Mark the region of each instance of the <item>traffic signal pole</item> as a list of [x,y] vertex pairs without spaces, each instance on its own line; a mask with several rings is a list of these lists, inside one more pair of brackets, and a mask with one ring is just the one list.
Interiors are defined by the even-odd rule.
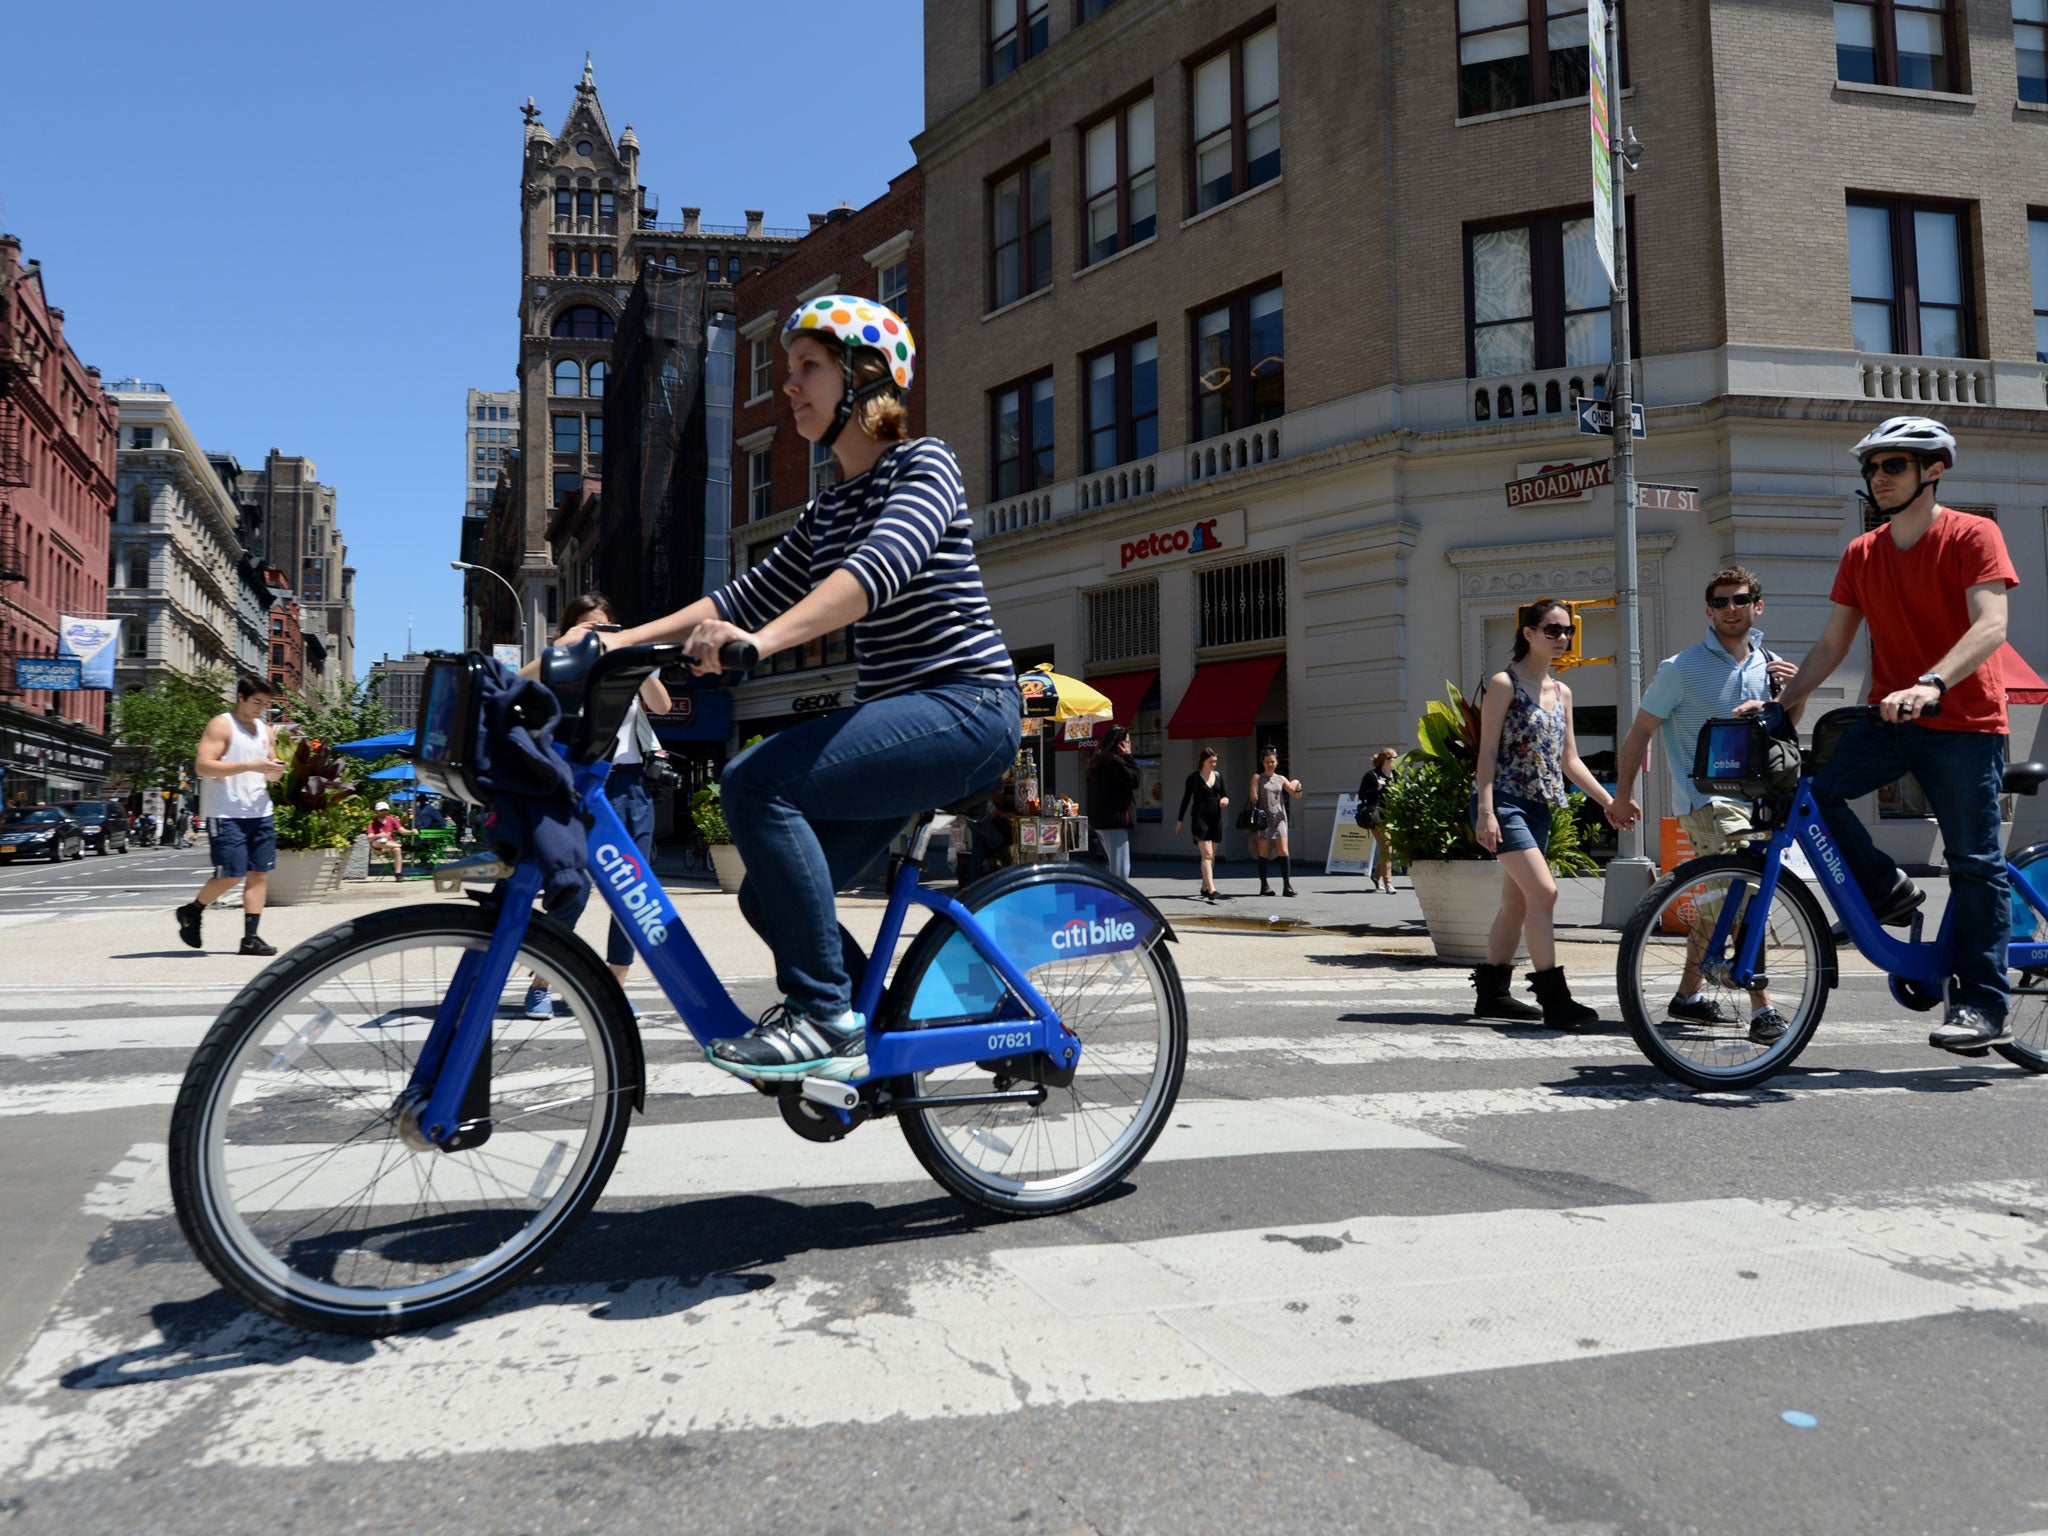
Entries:
[[[1606,61],[1610,113],[1609,148],[1612,181],[1614,280],[1610,317],[1611,357],[1608,396],[1613,409],[1612,489],[1615,511],[1615,569],[1618,634],[1617,663],[1616,758],[1641,705],[1641,665],[1633,421],[1632,367],[1626,201],[1627,150],[1620,115],[1621,94],[1616,6],[1606,6],[1604,37],[1598,41]],[[1621,928],[1655,878],[1655,866],[1643,853],[1641,826],[1617,833],[1617,854],[1606,869],[1602,926]]]

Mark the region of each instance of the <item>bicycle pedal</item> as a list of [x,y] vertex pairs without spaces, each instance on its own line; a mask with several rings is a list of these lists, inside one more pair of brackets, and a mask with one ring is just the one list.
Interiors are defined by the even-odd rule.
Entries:
[[851,1112],[860,1103],[857,1090],[845,1083],[824,1079],[806,1077],[800,1080],[800,1090],[802,1098],[826,1107]]

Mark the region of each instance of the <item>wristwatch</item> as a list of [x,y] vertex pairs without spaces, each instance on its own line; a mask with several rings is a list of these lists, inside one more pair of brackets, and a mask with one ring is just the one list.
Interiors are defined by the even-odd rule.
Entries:
[[1934,687],[1940,695],[1945,696],[1947,685],[1937,673],[1931,671],[1923,674],[1916,678],[1916,684]]

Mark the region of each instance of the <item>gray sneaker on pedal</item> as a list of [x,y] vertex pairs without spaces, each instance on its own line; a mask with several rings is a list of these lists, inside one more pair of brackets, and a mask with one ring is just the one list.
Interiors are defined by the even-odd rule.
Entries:
[[1990,1046],[2008,1041],[2010,1036],[2003,1023],[1990,1020],[1977,1009],[1966,1006],[1954,1006],[1949,1008],[1942,1024],[1930,1031],[1929,1044],[1937,1048],[1968,1053],[1986,1051]]
[[1776,1044],[1788,1032],[1788,1021],[1772,1006],[1752,1015],[1747,1036],[1753,1042],[1767,1046]]
[[755,1028],[743,1035],[717,1040],[705,1050],[709,1063],[743,1078],[783,1080],[814,1077],[850,1082],[868,1075],[863,1016],[850,1010],[834,1021],[817,1020],[786,999],[767,1010]]
[[1727,1024],[1733,1021],[1717,1000],[1701,995],[1697,995],[1689,1001],[1675,996],[1667,1004],[1666,1015],[1669,1019],[1713,1025]]

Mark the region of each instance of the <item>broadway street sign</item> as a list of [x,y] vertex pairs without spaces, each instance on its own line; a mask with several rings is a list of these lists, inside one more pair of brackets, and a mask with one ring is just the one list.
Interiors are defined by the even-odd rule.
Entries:
[[1505,487],[1507,505],[1512,508],[1540,502],[1574,498],[1590,489],[1611,484],[1612,474],[1611,460],[1602,459],[1507,483]]

